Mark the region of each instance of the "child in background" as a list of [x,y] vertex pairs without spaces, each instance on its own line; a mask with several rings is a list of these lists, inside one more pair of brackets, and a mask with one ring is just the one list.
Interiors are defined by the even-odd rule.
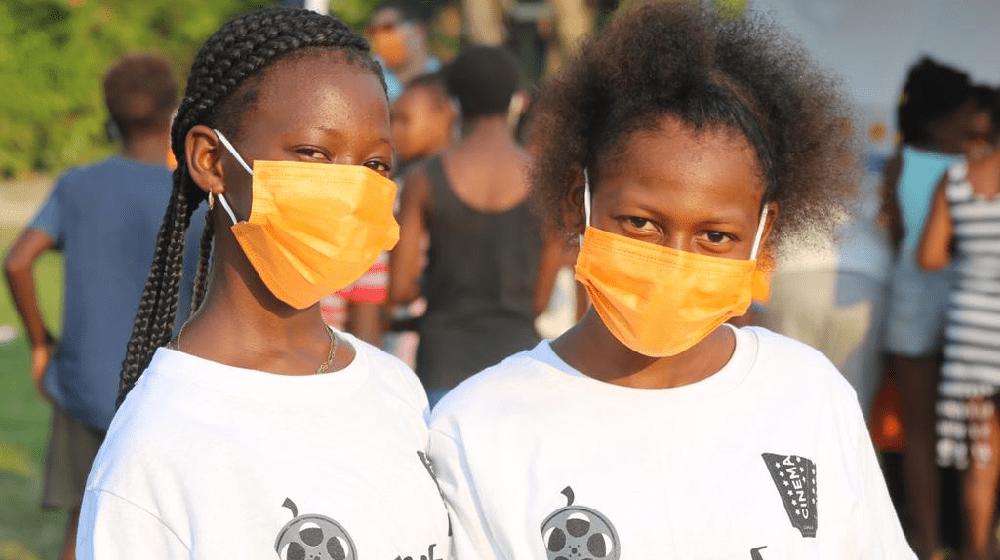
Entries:
[[529,157],[514,139],[507,117],[513,96],[519,90],[520,70],[513,55],[500,48],[477,46],[466,48],[446,70],[447,91],[458,99],[462,122],[462,139],[438,156],[410,169],[404,179],[399,211],[401,241],[390,257],[390,299],[396,304],[408,304],[423,295],[428,306],[420,321],[416,371],[431,396],[431,403],[472,374],[518,350],[530,348],[540,340],[533,321],[546,304],[559,263],[545,259],[553,245],[558,258],[559,243],[546,244],[540,222],[529,206],[526,173]]
[[[87,482],[76,552],[84,559],[356,558],[447,557],[449,520],[425,459],[427,400],[417,379],[402,363],[357,338],[324,326],[318,301],[359,277],[399,236],[392,213],[396,189],[390,178],[392,162],[388,105],[380,67],[370,56],[368,43],[336,18],[301,9],[272,8],[233,18],[208,39],[195,58],[171,136],[177,161],[173,191],[123,366],[118,410]],[[194,301],[198,310],[171,340],[184,239],[192,211],[208,198],[212,224],[202,241]]]
[[[39,393],[53,404],[53,422],[46,466],[42,508],[49,509],[69,510],[62,560],[73,559],[78,516],[87,476],[115,409],[119,371],[143,287],[153,257],[157,233],[170,193],[170,172],[166,167],[171,114],[177,105],[178,87],[168,61],[157,55],[131,55],[118,60],[106,73],[103,84],[109,135],[120,144],[120,154],[64,173],[40,211],[17,239],[4,260],[8,284],[32,347],[32,371]],[[58,250],[64,257],[65,280],[61,340],[55,340],[40,315],[32,269],[38,258],[47,250]],[[184,275],[179,315],[186,318],[194,272],[193,257]],[[196,256],[196,244],[205,218],[202,210],[188,236],[194,242],[190,256]]]
[[443,75],[439,73],[421,75],[408,82],[401,96],[391,106],[391,125],[393,145],[399,160],[399,167],[396,173],[397,177],[402,177],[409,165],[419,160],[438,154],[450,145],[453,140],[456,116],[456,110],[448,95]]
[[438,404],[431,421],[431,454],[440,485],[453,514],[455,558],[538,560],[566,558],[645,559],[822,558],[864,560],[912,558],[890,499],[853,389],[824,356],[805,345],[758,327],[735,328],[725,321],[748,310],[755,276],[779,237],[810,227],[828,227],[855,190],[856,161],[848,104],[835,85],[782,30],[750,13],[733,20],[692,3],[664,2],[623,11],[604,33],[583,44],[580,56],[541,90],[536,110],[540,155],[533,165],[532,183],[546,216],[574,238],[583,235],[575,270],[595,305],[563,336],[511,357],[460,385]]
[[[439,72],[417,76],[409,82],[402,94],[392,105],[390,114],[393,144],[398,160],[395,179],[401,190],[405,187],[404,178],[408,169],[422,160],[437,155],[450,145],[456,135],[455,125],[457,114],[454,104],[449,97],[443,75]],[[388,330],[382,337],[382,347],[412,367],[416,366],[416,352],[419,342],[419,337],[416,332],[419,318],[426,308],[426,302],[422,297],[406,305],[388,306],[390,319]]]
[[[398,159],[395,172],[397,183],[402,189],[402,178],[407,167],[418,160],[440,152],[450,144],[456,111],[448,98],[441,74],[426,74],[418,76],[409,82],[402,94],[392,105],[390,114],[392,142]],[[388,278],[388,253],[383,253],[370,270],[351,285],[321,300],[321,309],[327,324],[347,331],[371,344],[385,348],[412,366],[414,360],[405,358],[413,351],[406,352],[405,347],[415,347],[414,343],[400,347],[400,342],[392,334],[387,341],[383,332],[382,309],[386,301]]]
[[[425,74],[411,80],[402,94],[392,105],[390,114],[392,141],[398,159],[395,172],[396,181],[402,189],[402,178],[407,167],[418,160],[440,152],[451,142],[455,111],[448,98],[441,74]],[[372,267],[359,279],[343,289],[321,300],[321,308],[325,321],[336,328],[343,329],[373,345],[382,347],[391,353],[400,357],[412,367],[413,359],[407,359],[413,352],[405,349],[412,346],[415,350],[415,343],[402,345],[391,333],[387,341],[383,330],[382,309],[386,301],[388,278],[388,253],[383,253]]]
[[995,104],[991,110],[983,138],[992,150],[953,164],[937,186],[919,250],[919,263],[926,270],[943,270],[954,261],[955,279],[949,296],[944,347],[944,360],[937,407],[937,456],[940,465],[959,468],[963,471],[961,499],[965,530],[961,558],[978,560],[996,557],[995,514],[1000,465],[1000,422],[996,405],[1000,391],[1000,149],[996,148],[1000,106]]

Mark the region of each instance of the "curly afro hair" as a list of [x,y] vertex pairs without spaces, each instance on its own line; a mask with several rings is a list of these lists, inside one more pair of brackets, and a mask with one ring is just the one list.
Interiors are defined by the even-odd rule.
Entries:
[[856,193],[859,155],[849,102],[832,76],[820,70],[798,43],[772,22],[752,13],[733,20],[691,2],[646,4],[622,11],[605,32],[586,41],[575,59],[541,88],[535,109],[532,144],[536,157],[530,173],[537,207],[553,227],[565,233],[579,233],[583,227],[582,217],[566,216],[566,201],[582,201],[583,171],[620,152],[630,134],[642,130],[655,130],[665,115],[675,116],[698,131],[722,126],[742,134],[755,149],[766,186],[762,202],[776,201],[780,209],[769,243],[773,248],[784,234],[829,227],[841,217]]

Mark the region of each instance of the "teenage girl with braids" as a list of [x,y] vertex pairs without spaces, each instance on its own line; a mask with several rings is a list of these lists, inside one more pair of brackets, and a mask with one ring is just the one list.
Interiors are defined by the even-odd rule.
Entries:
[[[415,376],[401,362],[350,336],[324,327],[317,301],[360,276],[399,233],[391,214],[396,189],[388,178],[392,157],[385,85],[367,43],[335,18],[304,10],[273,8],[234,18],[209,38],[196,57],[172,131],[172,148],[178,162],[173,191],[123,367],[119,408],[91,472],[82,510],[77,553],[82,558],[338,558],[446,557],[449,521],[425,460],[427,401]],[[171,341],[184,232],[195,207],[208,198],[211,231],[203,239],[195,313]]]
[[734,21],[689,2],[665,2],[625,10],[604,33],[582,44],[580,55],[540,91],[532,129],[537,134],[532,183],[548,218],[580,242],[576,271],[594,306],[563,336],[511,357],[460,385],[436,405],[431,423],[431,455],[455,523],[452,551],[456,558],[524,560],[592,559],[787,559],[913,560],[888,494],[854,391],[822,353],[756,326],[737,329],[725,321],[748,310],[757,271],[780,235],[829,224],[852,191],[855,156],[847,104],[835,85],[781,29],[749,13]]

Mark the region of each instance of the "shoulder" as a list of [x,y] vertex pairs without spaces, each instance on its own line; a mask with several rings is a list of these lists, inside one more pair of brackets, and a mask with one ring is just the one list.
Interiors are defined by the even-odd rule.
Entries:
[[829,359],[819,351],[801,342],[761,327],[745,327],[740,331],[756,338],[758,347],[754,365],[759,382],[780,391],[784,390],[792,392],[802,398],[812,394],[822,400],[833,399],[845,399],[849,402],[858,402],[854,390]]
[[492,411],[507,412],[526,396],[539,393],[541,388],[549,383],[549,377],[544,373],[556,369],[544,360],[544,354],[549,351],[546,341],[531,349],[511,355],[499,363],[471,376],[443,397],[435,407],[432,417],[432,427],[437,421],[445,422],[444,418],[459,418],[463,417],[488,418],[493,416]]
[[172,171],[165,166],[153,165],[127,159],[120,156],[112,156],[90,164],[71,168],[60,175],[57,185],[83,186],[90,185],[103,188],[113,188],[119,185],[124,188],[132,188],[134,180],[151,185],[169,185],[172,179]]
[[176,385],[155,364],[146,370],[115,414],[93,466],[87,488],[126,494],[128,486],[137,480],[156,477],[156,472],[165,473],[190,440],[193,428],[179,412],[185,402],[197,408],[200,399],[198,391],[190,387],[181,394],[183,388]]
[[369,374],[386,390],[398,397],[423,414],[423,410],[427,408],[427,398],[419,379],[410,367],[396,357],[384,351],[345,332],[337,333],[350,343],[358,354],[363,354],[370,370]]

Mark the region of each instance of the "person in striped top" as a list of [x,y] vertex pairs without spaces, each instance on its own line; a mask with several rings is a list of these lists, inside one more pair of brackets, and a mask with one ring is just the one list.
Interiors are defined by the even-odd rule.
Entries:
[[[987,558],[996,553],[992,530],[1000,468],[1000,418],[997,413],[997,404],[1000,400],[1000,147],[978,160],[963,159],[952,165],[937,187],[919,251],[919,264],[926,270],[942,270],[954,260],[957,275],[950,297],[945,335],[944,358],[938,405],[938,461],[943,466],[953,466],[964,470],[962,496],[966,522],[962,558]],[[1000,133],[997,123],[1000,107],[994,106],[990,144],[995,147]]]

